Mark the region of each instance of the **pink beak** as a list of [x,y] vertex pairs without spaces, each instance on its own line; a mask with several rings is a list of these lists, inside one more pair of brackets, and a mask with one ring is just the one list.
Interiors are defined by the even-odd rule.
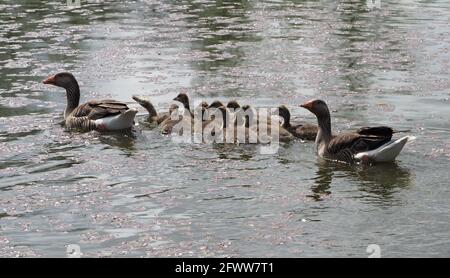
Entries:
[[55,85],[56,83],[55,76],[53,75],[44,80],[43,81],[42,83],[45,84],[50,84]]

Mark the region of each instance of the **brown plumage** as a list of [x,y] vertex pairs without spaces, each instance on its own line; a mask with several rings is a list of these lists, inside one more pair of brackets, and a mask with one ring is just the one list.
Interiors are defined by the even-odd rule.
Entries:
[[[235,113],[230,113],[229,109],[222,105],[217,108],[210,108],[209,111],[210,118],[203,123],[203,138],[204,142],[229,143],[249,143],[248,136],[249,132],[248,129],[242,126],[238,128],[234,119],[234,114],[238,114],[238,112],[241,117],[240,110]],[[245,133],[240,136],[238,135],[238,131],[244,131]],[[258,143],[256,141],[252,143]]]
[[282,126],[294,136],[303,140],[315,140],[315,139],[317,135],[318,129],[317,125],[310,124],[306,123],[293,123],[290,121],[291,115],[289,109],[285,106],[283,105],[278,107],[279,112],[279,116],[283,118],[283,122]]
[[134,95],[131,97],[139,104],[147,110],[149,114],[148,117],[148,122],[153,123],[160,124],[168,118],[170,117],[170,112],[157,113],[157,112],[150,100],[145,99],[141,97]]
[[79,117],[88,116],[92,120],[98,119],[119,114],[129,109],[128,105],[124,103],[118,101],[112,100],[93,100],[80,105],[71,112],[71,117]]
[[[268,112],[268,119],[262,119],[259,117],[257,117],[257,113],[255,109],[245,104],[242,108],[242,112],[238,113],[244,116],[244,124],[246,128],[247,139],[252,133],[254,137],[255,133],[258,138],[258,142],[272,141],[277,138],[272,133],[272,125],[275,125],[270,122],[270,116]],[[278,141],[283,142],[288,142],[294,139],[293,135],[280,125],[276,122],[278,130]],[[267,136],[267,138],[262,138],[263,134]]]
[[240,108],[241,107],[237,101],[236,100],[232,100],[228,102],[226,108],[228,109],[232,109],[236,110]]
[[201,113],[202,121],[206,121],[208,117],[208,109],[209,105],[208,102],[204,101],[202,101],[199,105],[200,110],[201,108]]
[[202,101],[199,105],[199,107],[204,108],[206,108],[207,109],[209,105],[208,102],[204,101]]
[[[183,115],[179,115],[179,109],[178,105],[174,104],[172,104],[169,108],[169,114],[170,116],[165,119],[160,125],[161,131],[164,134],[170,134],[175,126],[183,120]],[[186,112],[184,113],[189,113],[187,112]]]
[[214,101],[207,107],[210,108],[219,108],[224,106],[222,102],[217,100],[215,101]]
[[173,100],[180,102],[187,111],[192,115],[192,110],[191,112],[189,98],[186,93],[181,93],[177,95]]
[[[80,93],[78,82],[72,74],[67,72],[62,72],[49,77],[43,81],[43,83],[52,85],[66,89],[67,105],[64,114],[65,123],[68,128],[74,128],[88,130],[96,129],[97,127],[93,121],[104,118],[126,113],[130,110],[127,104],[125,103],[114,100],[95,100],[79,105]],[[131,121],[128,127],[131,127],[132,119]]]
[[328,159],[350,163],[355,163],[354,155],[358,153],[373,150],[390,141],[392,137],[393,131],[390,127],[364,127],[357,131],[360,133],[344,133],[337,135],[333,135],[331,131],[331,122],[329,110],[325,102],[321,100],[312,100],[301,105],[303,108],[307,109],[317,116],[319,128],[315,143],[317,152],[319,156]]

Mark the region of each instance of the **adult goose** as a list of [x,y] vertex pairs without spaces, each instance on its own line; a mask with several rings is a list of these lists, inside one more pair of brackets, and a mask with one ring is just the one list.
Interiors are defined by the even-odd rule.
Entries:
[[114,100],[95,100],[79,105],[80,95],[80,91],[78,83],[74,76],[70,73],[66,72],[62,72],[51,76],[44,80],[43,83],[52,85],[66,89],[67,105],[64,112],[64,118],[66,126],[70,129],[80,129],[85,131],[96,130],[106,131],[109,130],[120,130],[130,128],[133,126],[134,120],[137,110],[129,108],[126,103],[121,102]]
[[415,136],[406,136],[396,140],[392,140],[392,136],[394,132],[392,128],[383,126],[379,127],[366,127],[361,129],[354,133],[345,133],[337,135],[333,135],[331,129],[331,122],[329,109],[324,101],[320,100],[312,100],[300,105],[300,106],[315,114],[317,118],[319,127],[315,142],[316,152],[321,157],[332,160],[349,163],[354,163],[360,161],[365,163],[372,162],[389,162],[394,161],[401,151],[406,143],[415,139]]
[[[148,111],[148,122],[151,123],[155,123],[159,125],[160,124],[170,117],[170,112],[167,112],[162,113],[158,114],[156,110],[150,100],[134,95],[132,96],[133,100],[134,100]],[[170,111],[170,107],[169,110]]]
[[288,131],[294,136],[303,140],[315,140],[316,136],[317,136],[318,128],[316,125],[305,123],[291,123],[290,118],[291,120],[291,115],[289,110],[286,106],[282,105],[278,107],[279,116],[282,117],[283,121],[282,127],[286,129]]

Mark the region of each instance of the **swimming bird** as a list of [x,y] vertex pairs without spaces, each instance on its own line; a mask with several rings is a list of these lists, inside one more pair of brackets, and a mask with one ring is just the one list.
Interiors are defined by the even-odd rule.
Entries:
[[201,109],[201,116],[200,114],[202,121],[203,122],[207,120],[208,120],[208,109],[209,105],[208,102],[204,101],[203,101],[198,105],[199,109]]
[[237,123],[238,119],[237,119],[239,112],[241,108],[240,104],[235,100],[232,100],[228,102],[226,108],[228,111],[230,115],[230,119],[231,119],[235,126],[237,126]]
[[[288,142],[294,139],[293,135],[278,123],[277,123],[278,134],[272,134],[272,130],[273,131],[277,130],[271,127],[276,123],[272,123],[269,113],[267,115],[267,120],[257,116],[257,111],[252,107],[248,105],[244,105],[240,114],[244,116],[244,124],[246,128],[246,132],[250,138],[250,134],[257,134],[258,142],[265,142],[269,141],[271,142],[276,139],[280,142]],[[264,135],[267,138],[263,138]]]
[[228,102],[226,108],[230,110],[231,109],[237,110],[238,109],[241,107],[239,103],[235,100],[232,100]]
[[170,117],[170,112],[166,112],[158,114],[156,110],[150,100],[134,95],[132,96],[133,100],[134,100],[148,111],[148,122],[151,123],[155,123],[159,125],[169,117]]
[[217,111],[218,108],[221,111],[225,108],[222,102],[217,100],[215,101],[213,101],[210,105],[205,108],[207,109],[202,109],[203,123],[203,129],[211,123],[215,121],[215,117],[218,112]]
[[223,107],[224,105],[221,101],[215,100],[217,101],[213,101],[208,107],[209,108],[216,108]]
[[372,162],[390,162],[395,160],[407,142],[414,140],[415,136],[405,136],[397,140],[392,140],[392,136],[395,132],[392,128],[384,126],[378,127],[365,127],[353,133],[345,133],[333,135],[331,129],[331,117],[328,107],[324,101],[315,99],[307,102],[300,106],[315,114],[317,118],[319,127],[315,142],[316,151],[319,157],[332,160],[349,163],[354,163],[360,161],[365,163]]
[[177,95],[173,100],[180,102],[182,104],[183,104],[184,109],[186,109],[191,115],[193,118],[193,114],[190,108],[190,105],[189,98],[186,93],[181,93]]
[[[237,136],[239,131],[233,118],[234,116],[234,112],[230,112],[229,108],[228,108],[223,105],[215,109],[210,110],[211,118],[203,123],[203,135],[204,141],[212,142],[213,139],[217,143],[244,143],[238,141],[241,139]],[[240,130],[246,130],[246,127]],[[242,140],[246,142],[249,140]]]
[[291,116],[289,109],[284,105],[282,105],[278,107],[279,116],[282,117],[283,121],[282,127],[286,129],[288,131],[294,136],[303,140],[315,140],[316,136],[317,136],[318,128],[316,125],[305,123],[294,123],[290,122]]
[[[184,116],[180,114],[179,113],[179,106],[175,104],[172,104],[169,108],[169,114],[170,116],[165,119],[160,125],[161,131],[164,134],[171,134],[173,130],[174,127],[183,120]],[[188,118],[190,118],[189,112],[185,111],[184,113],[188,115]]]
[[130,128],[134,125],[134,118],[137,112],[137,109],[129,108],[126,103],[121,102],[114,100],[93,100],[80,105],[79,103],[80,97],[80,91],[78,83],[73,74],[66,72],[60,72],[45,79],[42,83],[52,85],[66,89],[67,105],[64,112],[65,125],[70,129],[80,129],[84,131],[97,130],[105,131],[110,130],[118,130]]

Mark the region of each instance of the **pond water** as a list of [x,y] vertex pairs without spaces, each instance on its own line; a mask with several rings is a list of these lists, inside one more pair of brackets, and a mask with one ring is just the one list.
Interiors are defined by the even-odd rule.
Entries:
[[[27,256],[66,257],[66,246],[78,244],[84,256],[119,256],[174,257],[196,256],[329,257],[342,256],[367,257],[366,247],[371,244],[379,244],[382,257],[450,256],[450,2],[446,0],[410,1],[380,0],[380,6],[369,8],[365,0],[323,1],[168,1],[81,1],[81,7],[68,7],[66,1],[2,0],[0,4],[0,257]],[[406,147],[395,164],[360,167],[324,162],[315,157],[312,142],[293,142],[282,146],[276,155],[261,155],[257,146],[239,146],[180,144],[145,124],[145,111],[130,99],[133,94],[148,96],[160,110],[165,110],[179,92],[187,92],[194,102],[233,99],[259,107],[271,107],[287,104],[295,118],[315,122],[313,115],[297,106],[309,98],[322,98],[330,105],[334,131],[355,129],[361,126],[387,124],[398,129],[410,129],[417,141]],[[63,70],[73,72],[81,84],[82,101],[111,97],[122,100],[139,109],[136,126],[132,132],[103,134],[69,132],[60,125],[66,100],[64,90],[40,84],[45,77]]]

